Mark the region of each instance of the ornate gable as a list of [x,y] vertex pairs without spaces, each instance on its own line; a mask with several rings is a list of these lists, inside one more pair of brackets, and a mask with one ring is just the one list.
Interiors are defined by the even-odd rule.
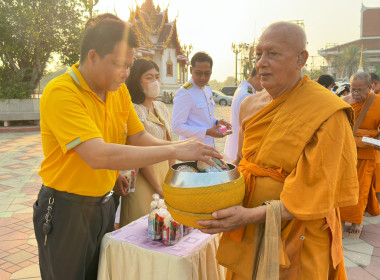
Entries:
[[178,39],[178,35],[176,25],[176,18],[173,22],[169,22],[168,15],[168,8],[161,12],[161,8],[157,5],[157,7],[154,6],[153,0],[146,0],[140,7],[136,6],[135,10],[130,12],[130,17],[128,21],[132,24],[134,29],[138,35],[141,43],[141,50],[150,49],[151,54],[154,54],[156,50],[163,50],[169,47],[175,48],[177,57],[179,55],[182,61],[185,57],[185,56],[180,43]]

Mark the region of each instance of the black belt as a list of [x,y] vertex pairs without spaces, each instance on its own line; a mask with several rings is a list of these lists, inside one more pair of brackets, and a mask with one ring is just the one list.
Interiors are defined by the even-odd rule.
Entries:
[[107,202],[112,196],[113,192],[113,190],[110,191],[103,196],[98,197],[84,196],[66,192],[59,191],[49,187],[42,185],[42,190],[49,194],[53,197],[57,197],[72,201],[78,202],[86,204],[96,204],[100,203],[103,204]]

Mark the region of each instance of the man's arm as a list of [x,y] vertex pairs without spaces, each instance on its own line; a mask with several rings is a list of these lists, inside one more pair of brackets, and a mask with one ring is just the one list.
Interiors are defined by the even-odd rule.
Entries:
[[132,135],[131,135],[127,137],[127,143],[128,145],[141,146],[162,146],[171,144],[172,142],[164,140],[159,139],[155,137],[149,133],[145,130],[144,130]]
[[209,156],[219,158],[223,157],[213,147],[206,145],[194,139],[190,139],[186,141],[177,142],[170,145],[158,146],[150,146],[142,147],[109,143],[105,143],[102,138],[93,138],[82,143],[76,146],[74,149],[85,162],[93,169],[101,169],[122,170],[135,169],[163,161],[172,159],[176,159],[184,161],[200,160],[212,165],[214,165],[213,161],[210,160]]
[[359,148],[363,148],[372,147],[371,145],[366,143],[362,142],[362,137],[368,137],[377,139],[378,134],[378,130],[377,130],[358,129],[357,129],[356,133],[354,137],[356,145]]

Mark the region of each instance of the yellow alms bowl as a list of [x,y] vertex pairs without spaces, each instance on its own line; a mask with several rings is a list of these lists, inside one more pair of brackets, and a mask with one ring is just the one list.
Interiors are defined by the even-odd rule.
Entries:
[[245,183],[244,178],[234,165],[230,165],[231,170],[212,173],[197,173],[181,172],[174,170],[181,164],[177,164],[170,169],[163,184],[163,194],[169,211],[175,220],[185,225],[199,228],[195,221],[213,219],[211,214],[215,211],[242,204],[245,193]]
[[173,219],[182,224],[190,227],[199,228],[204,228],[199,225],[195,222],[202,220],[208,220],[213,219],[212,215],[210,214],[198,214],[186,212],[181,211],[172,207],[166,202],[166,205],[168,210],[173,218]]
[[233,206],[242,204],[245,192],[245,183],[242,175],[238,179],[231,182],[207,187],[185,188],[171,187],[164,182],[162,186],[165,200],[170,206],[181,211],[185,212],[203,214],[209,214],[215,211]]

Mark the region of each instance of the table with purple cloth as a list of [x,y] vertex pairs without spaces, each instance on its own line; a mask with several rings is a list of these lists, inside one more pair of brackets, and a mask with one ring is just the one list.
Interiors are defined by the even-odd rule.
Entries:
[[217,264],[216,257],[216,252],[219,242],[219,236],[205,234],[195,229],[189,234],[183,237],[177,244],[170,246],[165,245],[159,241],[152,241],[148,239],[148,226],[147,215],[137,220],[120,229],[105,235],[102,241],[98,273],[98,279],[113,280],[121,279],[142,280],[181,279],[203,280],[208,279],[216,280],[225,278],[225,268]]

